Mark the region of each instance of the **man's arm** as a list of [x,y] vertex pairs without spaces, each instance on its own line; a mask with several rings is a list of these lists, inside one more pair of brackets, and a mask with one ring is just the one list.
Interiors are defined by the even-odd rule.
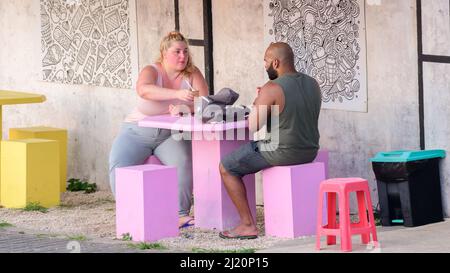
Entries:
[[263,126],[267,124],[267,120],[270,116],[271,110],[271,106],[275,104],[274,88],[276,88],[276,84],[272,83],[273,82],[268,82],[259,90],[258,95],[253,103],[253,107],[249,116],[249,129],[251,133],[259,131]]

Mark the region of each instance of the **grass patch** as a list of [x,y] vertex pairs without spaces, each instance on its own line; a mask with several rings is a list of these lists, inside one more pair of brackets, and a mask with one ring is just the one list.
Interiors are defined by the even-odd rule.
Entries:
[[378,211],[374,211],[374,216],[375,224],[376,226],[380,226],[382,225],[381,222],[380,212]]
[[197,248],[192,248],[192,252],[195,253],[255,253],[256,249],[250,248],[245,248],[230,250],[211,249]]
[[128,233],[124,233],[126,234],[122,234],[122,241],[130,241],[132,240],[132,236]]
[[3,221],[1,221],[0,224],[0,228],[5,228],[12,227],[15,226],[11,224]]
[[23,210],[26,211],[38,211],[42,213],[44,213],[48,212],[48,209],[40,205],[40,203],[36,202],[31,202],[30,204],[29,202]]
[[166,250],[167,248],[161,244],[157,243],[149,243],[141,242],[137,244],[133,244],[131,243],[127,245],[132,248],[136,248],[142,250],[146,250],[150,249],[157,250]]
[[86,241],[87,239],[87,237],[83,235],[78,235],[74,236],[67,236],[68,239],[74,241]]
[[79,191],[83,191],[86,193],[92,193],[97,191],[97,187],[96,183],[90,183],[86,181],[79,179],[72,178],[68,180],[68,183],[67,190],[73,192]]
[[55,238],[59,236],[58,234],[37,234],[36,237],[39,238]]
[[115,200],[114,200],[110,198],[101,198],[97,200],[96,203],[98,204],[102,204],[115,203]]
[[62,204],[58,205],[58,208],[63,209],[70,209],[76,207],[76,205],[70,204]]

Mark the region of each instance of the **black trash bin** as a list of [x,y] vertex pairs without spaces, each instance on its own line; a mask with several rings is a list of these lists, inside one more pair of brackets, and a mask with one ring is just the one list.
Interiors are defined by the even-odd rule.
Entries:
[[445,157],[445,150],[424,150],[422,151],[402,151],[384,152],[378,153],[375,157],[370,159],[373,167],[377,182],[381,221],[382,226],[389,226],[398,224],[402,224],[407,227],[413,227],[443,221],[439,164],[440,159]]

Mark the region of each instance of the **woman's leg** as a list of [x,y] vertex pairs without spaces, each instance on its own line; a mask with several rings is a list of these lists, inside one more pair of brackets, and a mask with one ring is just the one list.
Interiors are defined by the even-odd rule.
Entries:
[[138,128],[137,125],[129,123],[124,123],[119,134],[114,141],[111,150],[109,160],[109,166],[110,186],[113,194],[115,197],[115,169],[117,168],[130,166],[143,164],[147,158],[153,154],[154,145],[152,145],[155,136],[157,132],[153,132],[158,129],[149,128],[145,131]]
[[192,202],[193,179],[192,178],[192,154],[191,141],[185,140],[176,140],[170,137],[161,144],[155,148],[154,153],[164,165],[177,167],[178,182],[179,188],[179,217],[188,216],[191,208]]

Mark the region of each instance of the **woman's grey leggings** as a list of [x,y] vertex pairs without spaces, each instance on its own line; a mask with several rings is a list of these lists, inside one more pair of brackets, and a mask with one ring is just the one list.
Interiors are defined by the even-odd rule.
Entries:
[[187,140],[176,140],[171,137],[171,130],[141,127],[134,123],[123,123],[121,130],[119,134],[114,141],[111,149],[109,161],[110,187],[115,196],[115,168],[120,167],[124,167],[143,164],[149,156],[154,155],[165,165],[177,167],[178,182],[179,188],[179,216],[188,216],[192,202],[192,154],[191,141]]

